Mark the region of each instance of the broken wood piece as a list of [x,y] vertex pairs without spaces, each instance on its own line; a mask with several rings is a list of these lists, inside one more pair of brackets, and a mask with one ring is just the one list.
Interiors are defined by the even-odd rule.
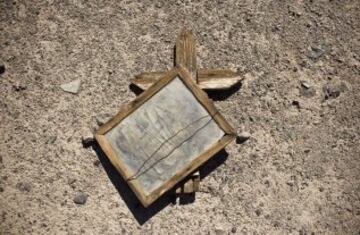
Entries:
[[197,67],[196,58],[196,46],[194,37],[193,32],[185,29],[183,29],[176,41],[176,51],[175,58],[176,66],[180,66],[181,65],[187,69],[191,75],[192,79],[196,80]]
[[[244,78],[232,70],[226,69],[198,69],[197,74],[197,78],[198,84],[201,89],[209,90],[218,89],[228,89],[240,83]],[[147,72],[136,75],[132,82],[133,84],[137,86],[143,90],[147,90],[151,85],[157,81],[166,74],[166,71],[160,71],[156,72]]]
[[142,90],[146,90],[157,81],[167,73],[167,71],[159,71],[157,72],[145,72],[135,76],[135,78],[131,80],[132,84],[133,84],[142,89]]
[[193,173],[189,179],[180,187],[176,189],[176,194],[189,194],[194,193],[199,191],[200,181],[200,174],[198,170],[197,172]]
[[197,171],[195,173],[194,172],[192,176],[193,180],[193,190],[194,192],[198,192],[200,189],[200,173],[201,172]]
[[200,88],[209,90],[216,89],[228,89],[240,83],[243,79],[240,75],[233,71],[228,69],[200,69],[197,71],[198,83],[200,87]]

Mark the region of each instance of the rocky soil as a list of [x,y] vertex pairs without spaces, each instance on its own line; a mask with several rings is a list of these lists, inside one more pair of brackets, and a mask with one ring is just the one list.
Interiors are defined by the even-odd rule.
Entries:
[[[0,6],[0,234],[303,234],[360,234],[360,0],[234,1],[119,1],[71,0],[26,1],[2,0]],[[185,197],[175,200],[171,194],[166,195],[149,209],[143,208],[95,144],[85,149],[82,144],[82,135],[89,129],[94,130],[104,117],[114,115],[121,106],[136,96],[129,86],[131,77],[141,72],[168,69],[173,66],[173,46],[177,35],[184,25],[192,28],[197,38],[198,63],[203,68],[234,68],[246,78],[241,86],[228,92],[209,93],[218,108],[239,133],[248,132],[252,137],[232,143],[201,170],[201,191],[192,198]],[[80,89],[76,94],[65,92],[60,86],[76,80],[81,80]]]

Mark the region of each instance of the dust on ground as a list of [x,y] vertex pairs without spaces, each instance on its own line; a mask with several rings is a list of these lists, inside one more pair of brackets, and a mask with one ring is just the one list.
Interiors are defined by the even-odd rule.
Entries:
[[[5,0],[0,2],[0,62],[2,66],[0,70],[0,233],[5,234],[261,234],[359,234],[360,230],[360,15],[359,0],[239,1],[114,1],[77,0],[71,1],[19,1]],[[166,70],[173,66],[173,47],[176,36],[185,25],[192,28],[197,38],[198,65],[207,68],[230,68],[236,70],[246,78],[240,88],[226,93],[210,94],[216,106],[238,132],[247,131],[252,137],[244,143],[232,143],[202,173],[201,191],[192,202],[173,203],[163,199],[148,211],[139,205],[98,148],[83,148],[81,141],[82,133],[89,128],[96,128],[96,116],[115,114],[122,105],[135,98],[135,94],[128,88],[132,77],[142,71]],[[62,91],[60,85],[81,79],[81,90],[75,95]]]

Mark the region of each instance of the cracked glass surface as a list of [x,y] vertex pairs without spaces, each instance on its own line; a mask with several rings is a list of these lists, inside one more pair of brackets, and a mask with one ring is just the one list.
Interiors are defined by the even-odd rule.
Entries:
[[193,160],[223,137],[224,133],[212,118],[216,114],[211,114],[202,106],[191,92],[183,83],[179,78],[175,78],[141,106],[124,119],[115,127],[105,134],[105,138],[107,139],[119,158],[132,171],[132,176],[125,180],[130,180],[137,179],[144,189],[145,194],[149,194],[160,186]]

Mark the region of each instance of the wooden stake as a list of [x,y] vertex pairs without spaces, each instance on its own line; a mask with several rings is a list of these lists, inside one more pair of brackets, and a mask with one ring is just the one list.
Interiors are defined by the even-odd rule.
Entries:
[[196,46],[194,37],[191,31],[184,29],[183,29],[176,41],[176,66],[182,66],[186,69],[188,70],[191,75],[192,78],[196,81],[197,66],[196,59]]

